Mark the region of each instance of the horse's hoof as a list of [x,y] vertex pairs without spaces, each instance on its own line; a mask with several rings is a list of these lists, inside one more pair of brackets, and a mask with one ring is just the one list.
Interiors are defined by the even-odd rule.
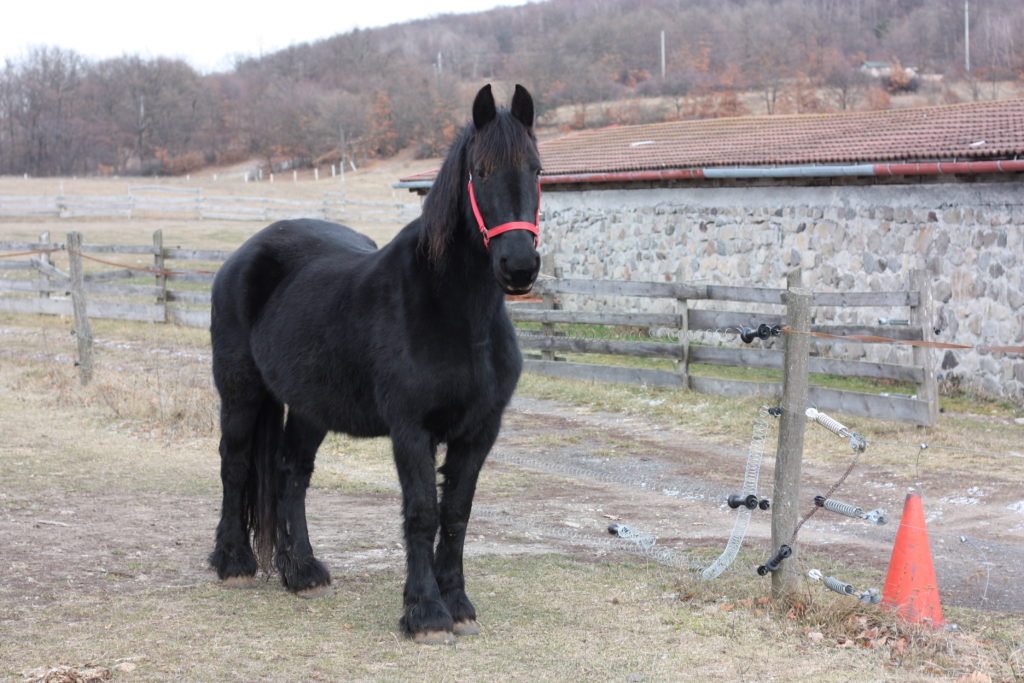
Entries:
[[228,577],[222,580],[222,586],[229,588],[252,588],[256,587],[257,583],[255,576],[247,575],[240,575]]
[[457,642],[455,636],[452,632],[444,631],[426,631],[413,634],[413,639],[417,644],[428,645],[453,645]]
[[319,585],[295,592],[298,597],[305,599],[327,598],[333,595],[333,591],[329,585]]
[[480,634],[481,630],[479,624],[474,620],[469,619],[454,623],[453,631],[456,636],[471,636]]

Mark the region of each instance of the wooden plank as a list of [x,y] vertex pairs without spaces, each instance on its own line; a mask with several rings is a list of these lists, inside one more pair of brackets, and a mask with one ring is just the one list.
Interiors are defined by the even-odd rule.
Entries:
[[509,307],[509,313],[514,322],[529,322],[558,323],[642,327],[655,326],[678,327],[680,320],[677,314],[618,313],[583,311],[561,310],[526,309],[515,307]]
[[39,314],[69,316],[73,313],[71,300],[67,298],[60,299],[50,298],[20,298],[0,297],[0,312],[9,313]]
[[[782,315],[753,312],[729,312],[709,310],[695,310],[691,309],[689,313],[689,325],[691,330],[720,330],[754,326],[761,323],[770,325],[783,324]],[[856,335],[879,336],[899,340],[920,340],[922,330],[907,326],[811,325],[812,331],[835,335]],[[868,343],[854,340],[835,340],[847,343]]]
[[819,292],[814,294],[814,305],[818,306],[849,307],[884,307],[915,306],[919,295],[915,292],[897,291],[895,292]]
[[760,382],[744,380],[735,380],[695,375],[691,374],[689,380],[689,385],[691,389],[699,393],[740,397],[770,397],[775,398],[781,396],[782,390],[782,384],[777,382]]
[[211,302],[211,292],[207,291],[195,291],[173,290],[167,290],[167,297],[168,301],[195,304],[202,304],[209,305]]
[[[163,321],[163,307],[151,305],[114,303],[105,302],[87,301],[85,308],[87,317],[91,319],[96,318],[159,322]],[[74,313],[71,298],[27,298],[21,299],[0,297],[0,308],[1,312],[70,316]]]
[[[923,370],[919,367],[893,364],[818,357],[809,358],[809,368],[812,373],[891,380],[915,383],[919,383]],[[782,351],[751,347],[722,347],[699,345],[690,345],[690,362],[713,365],[739,367],[751,367],[782,370]]]
[[0,260],[0,270],[33,270],[34,268],[32,263],[25,261],[8,261]]
[[678,359],[680,355],[680,348],[678,344],[672,343],[634,341],[603,339],[594,339],[574,337],[555,337],[522,335],[518,337],[520,348],[537,350],[618,355],[647,358],[659,358]]
[[782,293],[786,290],[780,289],[716,285],[709,284],[706,288],[706,299],[777,304],[782,304]]
[[224,262],[233,252],[229,251],[174,248],[167,248],[165,250],[166,260],[173,260],[198,261],[207,262]]
[[923,426],[927,425],[929,420],[929,402],[915,398],[828,389],[822,387],[812,386],[809,391],[808,402],[821,410],[848,415],[895,421]]
[[772,314],[748,312],[729,312],[701,309],[690,309],[688,316],[689,330],[723,330],[727,328],[736,329],[753,326],[762,323],[770,325],[783,324],[783,317],[779,314]]
[[144,278],[152,277],[152,274],[147,272],[124,268],[115,270],[87,274],[85,277],[85,282],[101,283],[125,279]]
[[674,371],[616,366],[610,366],[529,359],[524,359],[524,370],[531,373],[560,378],[639,385],[660,386],[675,388],[682,388],[681,378]]
[[31,251],[45,249],[62,248],[62,245],[49,242],[32,242],[10,241],[0,241],[0,252],[14,252]]
[[57,280],[63,285],[70,279],[70,275],[65,273],[54,266],[47,260],[43,260],[43,254],[38,257],[34,257],[30,258],[30,264],[44,276]]
[[107,284],[88,282],[84,285],[86,293],[109,296],[118,296],[122,297],[137,296],[149,298],[154,298],[161,292],[157,286],[151,285]]
[[174,307],[167,307],[167,321],[176,324],[184,326],[200,328],[209,328],[211,320],[211,315],[209,310],[191,310]]
[[28,292],[51,291],[53,287],[47,287],[44,291],[44,285],[37,279],[24,279],[0,278],[0,291],[9,292]]
[[175,282],[211,283],[212,283],[215,277],[215,273],[205,273],[194,272],[190,273],[173,273],[167,276],[168,281]]
[[108,253],[145,255],[150,256],[154,254],[154,247],[149,245],[122,245],[100,244],[89,244],[87,243],[82,245],[82,253]]
[[704,298],[693,294],[698,290],[703,294],[705,287],[690,285],[683,283],[605,280],[563,279],[540,279],[534,287],[538,294],[555,293],[602,296],[625,296],[667,298],[675,298],[679,296],[686,298]]
[[[897,340],[921,340],[922,336],[921,329],[910,326],[863,326],[841,325],[813,325],[812,331],[836,335],[858,335],[879,336]],[[835,340],[847,343],[862,343],[856,341],[848,340]]]

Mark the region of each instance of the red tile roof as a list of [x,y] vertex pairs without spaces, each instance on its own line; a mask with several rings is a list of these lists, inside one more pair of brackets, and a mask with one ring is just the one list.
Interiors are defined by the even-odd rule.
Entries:
[[898,161],[1011,158],[1024,153],[1024,98],[1011,100],[893,110],[804,115],[743,117],[614,127],[575,133],[540,144],[545,174],[561,174],[731,166],[860,163]]
[[[865,112],[777,116],[756,116],[611,127],[574,133],[540,143],[545,176],[739,166],[827,165],[902,161],[963,161],[1024,158],[1024,98],[1009,100]],[[433,172],[402,178],[406,181],[432,179]]]

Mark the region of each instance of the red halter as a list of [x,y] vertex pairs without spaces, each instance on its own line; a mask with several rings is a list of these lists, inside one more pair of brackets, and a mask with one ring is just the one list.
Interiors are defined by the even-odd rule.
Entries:
[[538,205],[534,223],[520,221],[504,223],[493,228],[487,229],[475,198],[472,175],[470,173],[468,187],[471,206],[484,242],[485,247],[489,249],[489,242],[492,237],[514,230],[524,230],[532,233],[535,237],[535,249],[539,242],[540,189],[540,182],[538,178]]

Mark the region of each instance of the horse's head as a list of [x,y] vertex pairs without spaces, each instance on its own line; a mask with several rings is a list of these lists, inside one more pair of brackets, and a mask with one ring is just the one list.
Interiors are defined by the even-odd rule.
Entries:
[[534,110],[532,98],[526,89],[517,84],[509,110],[498,110],[489,84],[478,92],[473,105],[473,133],[468,142],[466,162],[468,173],[465,179],[469,200],[468,211],[472,212],[471,224],[479,231],[479,239],[489,254],[494,275],[501,288],[508,294],[523,294],[531,289],[539,271],[540,259],[537,249],[540,193],[539,177],[541,165],[532,129]]

